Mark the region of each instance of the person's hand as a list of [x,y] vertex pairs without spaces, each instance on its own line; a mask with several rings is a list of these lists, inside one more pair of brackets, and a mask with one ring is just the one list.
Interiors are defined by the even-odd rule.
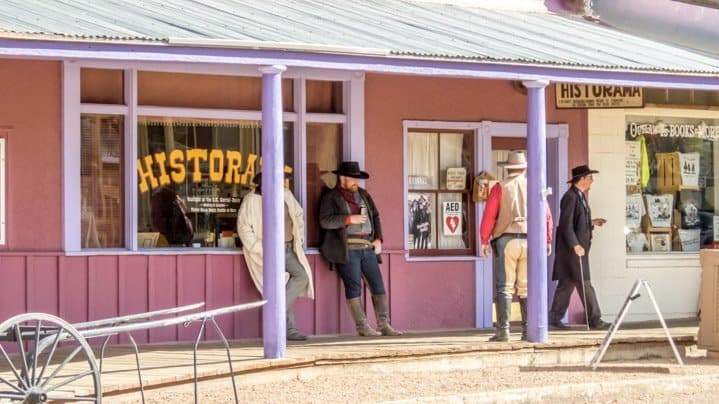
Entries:
[[353,224],[362,224],[366,223],[367,219],[367,217],[366,215],[362,215],[357,214],[353,215],[350,215],[350,223]]
[[490,256],[491,254],[491,249],[489,244],[482,244],[480,254],[482,258],[485,258]]
[[547,256],[550,256],[552,251],[552,248],[551,244],[547,244]]
[[601,227],[602,226],[607,222],[606,219],[600,218],[594,218],[596,219],[592,219],[592,224],[595,226]]
[[381,254],[382,250],[382,241],[378,239],[377,239],[372,242],[375,254],[377,255]]
[[574,251],[575,251],[576,255],[580,256],[580,257],[585,255],[585,251],[583,247],[582,246],[578,244],[573,247]]

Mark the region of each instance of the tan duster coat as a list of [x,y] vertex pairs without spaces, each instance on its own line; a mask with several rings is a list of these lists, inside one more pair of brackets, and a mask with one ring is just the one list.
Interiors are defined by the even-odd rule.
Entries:
[[[263,290],[262,217],[262,196],[253,192],[245,196],[237,215],[237,224],[238,234],[242,242],[244,256],[252,279],[258,291],[262,294]],[[301,296],[314,298],[314,290],[311,269],[303,249],[304,233],[304,224],[302,208],[289,190],[284,189],[284,200],[293,223],[293,247],[299,261],[305,270],[309,280],[307,288]],[[289,274],[285,273],[285,281],[289,280]]]

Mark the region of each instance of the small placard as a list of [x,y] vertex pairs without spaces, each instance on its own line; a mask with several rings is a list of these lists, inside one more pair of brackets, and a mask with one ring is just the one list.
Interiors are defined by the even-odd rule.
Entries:
[[462,167],[458,168],[447,168],[447,190],[464,190],[466,186],[466,169]]

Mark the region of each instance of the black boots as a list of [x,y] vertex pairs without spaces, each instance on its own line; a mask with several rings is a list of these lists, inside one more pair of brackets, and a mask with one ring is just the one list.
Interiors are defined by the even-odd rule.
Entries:
[[496,303],[496,315],[497,319],[496,324],[496,334],[490,338],[489,341],[496,342],[504,342],[509,341],[509,321],[511,310],[511,306],[512,298],[497,298]]
[[398,336],[403,335],[403,333],[392,328],[389,319],[389,310],[387,296],[388,295],[385,294],[381,295],[372,295],[372,299],[377,321],[377,330],[380,331],[383,336]]
[[359,297],[355,298],[347,299],[347,305],[352,316],[355,322],[358,335],[363,336],[379,336],[382,334],[376,331],[369,326],[367,322],[364,310],[362,306],[361,301]]
[[519,300],[521,316],[521,321],[522,329],[521,340],[523,341],[527,341],[527,298],[520,298]]

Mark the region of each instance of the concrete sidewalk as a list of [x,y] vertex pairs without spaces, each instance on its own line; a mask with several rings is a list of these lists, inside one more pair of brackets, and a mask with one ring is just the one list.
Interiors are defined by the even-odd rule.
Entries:
[[[261,340],[247,340],[230,342],[234,371],[239,382],[289,377],[311,368],[331,375],[334,366],[344,368],[348,365],[360,365],[366,367],[381,363],[384,368],[389,362],[396,369],[425,367],[430,370],[446,367],[456,368],[587,364],[597,351],[607,331],[587,331],[576,329],[571,331],[551,332],[549,342],[536,344],[519,341],[519,332],[507,343],[491,343],[486,340],[492,335],[491,331],[466,330],[441,332],[409,333],[399,337],[364,338],[352,336],[311,337],[308,341],[288,344],[286,359],[264,360]],[[146,388],[192,382],[193,374],[191,345],[183,344],[166,345],[145,345],[140,347],[143,378]],[[630,360],[646,358],[665,358],[669,362],[676,362],[662,329],[655,324],[640,324],[619,330],[604,360]],[[132,350],[127,347],[114,346],[108,352],[103,372],[103,390],[105,394],[115,394],[139,389]],[[206,343],[201,346],[198,356],[198,374],[202,380],[229,376],[224,347],[215,343]],[[681,352],[696,345],[697,327],[695,321],[670,325],[670,331]]]

